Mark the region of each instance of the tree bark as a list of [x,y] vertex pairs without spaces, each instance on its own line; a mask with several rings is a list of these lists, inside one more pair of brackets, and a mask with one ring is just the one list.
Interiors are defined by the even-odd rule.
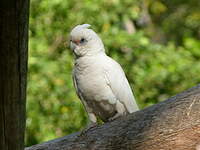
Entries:
[[79,132],[68,136],[26,148],[25,150],[119,150],[126,150],[124,149],[133,150],[199,150],[200,148],[200,85],[192,88],[165,101],[142,110],[134,113],[97,127],[91,129],[81,136]]
[[28,39],[28,27],[29,5],[29,0],[1,0],[0,7],[0,150],[24,150],[24,142],[25,120],[25,110],[26,88],[27,61]]

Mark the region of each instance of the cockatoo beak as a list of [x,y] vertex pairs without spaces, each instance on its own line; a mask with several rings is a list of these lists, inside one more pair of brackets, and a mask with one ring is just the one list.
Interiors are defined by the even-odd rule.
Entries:
[[74,51],[76,47],[76,43],[75,45],[71,40],[70,44],[70,48],[73,52]]

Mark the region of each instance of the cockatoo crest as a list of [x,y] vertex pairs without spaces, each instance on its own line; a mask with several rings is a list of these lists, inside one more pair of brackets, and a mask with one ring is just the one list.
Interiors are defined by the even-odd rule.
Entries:
[[73,31],[74,30],[77,29],[75,30],[79,29],[83,29],[86,28],[84,29],[91,27],[91,25],[89,24],[83,24],[81,25],[76,25],[78,26],[74,27]]

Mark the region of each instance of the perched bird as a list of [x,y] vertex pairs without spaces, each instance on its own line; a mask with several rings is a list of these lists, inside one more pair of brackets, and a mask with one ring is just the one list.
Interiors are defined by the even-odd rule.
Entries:
[[75,56],[75,61],[73,73],[73,80],[74,84],[77,94],[81,100],[88,114],[91,123],[97,123],[97,117],[99,117],[102,121],[107,122],[125,114],[132,113],[138,110],[138,106],[137,105],[130,87],[124,72],[119,64],[114,60],[106,55],[103,43],[99,36],[91,29],[89,29],[90,25],[88,24],[84,24],[82,25],[78,25],[71,30],[70,37],[70,47],[73,52]]

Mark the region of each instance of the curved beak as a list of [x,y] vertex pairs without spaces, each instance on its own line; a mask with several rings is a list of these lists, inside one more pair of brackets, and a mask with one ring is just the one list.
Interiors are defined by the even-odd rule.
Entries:
[[70,48],[73,52],[74,50],[76,47],[76,46],[71,40],[70,43]]

